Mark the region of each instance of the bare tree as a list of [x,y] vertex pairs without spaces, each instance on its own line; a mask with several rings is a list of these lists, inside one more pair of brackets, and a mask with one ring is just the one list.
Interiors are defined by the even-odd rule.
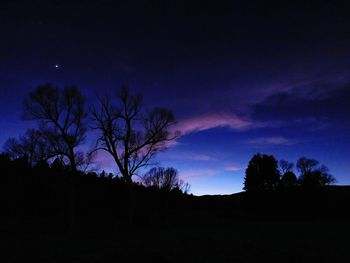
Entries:
[[302,157],[298,159],[297,163],[297,167],[300,172],[299,181],[299,182],[302,186],[310,188],[321,187],[328,185],[330,185],[336,182],[336,179],[329,173],[329,169],[324,165],[320,165],[318,161],[314,159],[310,159],[305,157]]
[[176,169],[172,168],[155,167],[150,170],[145,174],[141,177],[141,183],[147,187],[156,187],[154,188],[170,191],[174,189],[177,189],[183,192],[183,193],[187,193],[189,190],[189,184],[184,182],[184,181],[179,178],[178,173]]
[[39,130],[32,129],[28,129],[26,133],[18,139],[14,138],[9,138],[6,142],[4,147],[5,151],[9,154],[11,158],[15,158],[26,157],[30,165],[32,166],[43,161],[46,161],[51,158],[55,155],[48,143]]
[[298,159],[297,164],[297,168],[299,171],[301,175],[301,176],[305,174],[314,170],[319,164],[319,162],[317,160],[304,157],[302,157]]
[[65,88],[61,90],[51,84],[38,86],[36,90],[30,93],[28,98],[24,102],[24,112],[23,117],[26,119],[39,121],[39,130],[41,135],[49,145],[55,155],[59,155],[68,159],[71,169],[76,170],[78,165],[82,162],[82,154],[75,149],[84,141],[86,132],[84,121],[86,117],[85,103],[85,99],[76,87],[73,86]]
[[94,124],[93,128],[99,133],[96,150],[103,150],[108,152],[113,158],[122,176],[127,183],[131,184],[133,175],[135,175],[139,169],[150,164],[150,161],[155,154],[166,147],[166,143],[174,139],[177,136],[170,133],[169,128],[176,122],[173,114],[170,110],[162,108],[155,108],[147,114],[142,109],[142,95],[132,95],[127,87],[123,86],[117,95],[118,103],[113,103],[110,97],[107,96],[99,100],[99,109],[94,108],[91,110]]
[[279,161],[279,166],[282,173],[282,175],[288,172],[292,172],[293,170],[294,164],[285,160],[283,160],[283,159]]

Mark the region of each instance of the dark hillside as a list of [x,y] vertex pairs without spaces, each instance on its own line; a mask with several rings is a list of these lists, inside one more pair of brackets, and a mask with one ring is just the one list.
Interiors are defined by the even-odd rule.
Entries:
[[[254,194],[243,192],[231,195],[197,196],[187,195],[177,191],[163,191],[134,184],[134,222],[130,226],[127,221],[128,201],[127,186],[123,180],[110,176],[101,176],[95,173],[70,173],[62,167],[43,165],[32,168],[26,164],[25,160],[10,160],[4,155],[0,155],[0,164],[2,172],[0,177],[1,199],[0,238],[1,262],[94,262],[127,262],[141,260],[149,260],[153,262],[255,262],[259,260],[274,262],[309,262],[314,259],[320,262],[347,262],[348,253],[346,239],[350,233],[349,224],[349,208],[350,186],[332,186],[312,192],[305,191],[277,192]],[[73,217],[74,229],[68,227]],[[72,214],[71,205],[72,197],[75,204]]]

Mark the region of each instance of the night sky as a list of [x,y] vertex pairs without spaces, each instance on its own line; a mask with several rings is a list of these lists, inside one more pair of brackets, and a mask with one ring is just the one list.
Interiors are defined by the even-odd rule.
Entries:
[[[37,85],[50,82],[62,87],[74,84],[93,102],[96,95],[108,90],[115,90],[125,83],[133,90],[143,93],[145,107],[163,106],[172,109],[178,121],[177,127],[183,134],[169,149],[158,154],[156,160],[162,166],[171,166],[177,169],[181,177],[191,184],[191,192],[198,195],[207,194],[224,194],[242,191],[244,172],[250,158],[257,152],[273,154],[277,158],[294,162],[302,156],[316,159],[327,166],[340,184],[350,184],[350,102],[350,19],[348,6],[329,2],[322,4],[318,1],[310,1],[306,4],[267,4],[262,1],[258,4],[251,3],[247,6],[242,0],[229,4],[181,4],[177,2],[151,1],[129,4],[110,1],[57,1],[7,1],[0,3],[0,146],[11,136],[17,137],[36,124],[21,119],[22,101]],[[113,171],[117,167],[102,153],[97,161],[100,166]],[[93,137],[90,133],[85,144],[88,149],[93,143]]]

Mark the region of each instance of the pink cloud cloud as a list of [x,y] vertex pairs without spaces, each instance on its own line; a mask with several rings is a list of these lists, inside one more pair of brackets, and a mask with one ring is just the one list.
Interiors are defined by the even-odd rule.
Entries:
[[191,154],[186,157],[189,159],[191,159],[197,161],[209,161],[214,160],[216,159],[212,157],[204,154]]
[[171,148],[176,146],[180,144],[176,139],[174,139],[172,140],[166,141],[159,144],[158,146],[163,149]]
[[232,129],[238,129],[236,130],[245,129],[250,127],[254,124],[251,121],[242,119],[238,117],[233,115],[223,114],[211,114],[209,115],[204,115],[187,119],[181,121],[176,125],[175,129],[181,131],[182,135],[206,130],[215,128],[220,127],[228,127]]
[[181,178],[188,180],[188,179],[199,178],[214,176],[221,171],[213,169],[207,168],[201,168],[199,169],[192,169],[180,171],[179,175],[180,175]]
[[181,159],[197,161],[214,161],[217,159],[213,157],[206,154],[195,153],[191,152],[179,152],[177,153],[173,153],[168,155],[169,158],[174,159]]
[[225,171],[234,172],[240,171],[244,169],[245,168],[241,166],[236,164],[229,164],[224,167]]
[[293,145],[297,143],[297,141],[296,140],[292,140],[281,136],[278,136],[274,137],[262,137],[254,139],[248,141],[249,144],[256,145]]

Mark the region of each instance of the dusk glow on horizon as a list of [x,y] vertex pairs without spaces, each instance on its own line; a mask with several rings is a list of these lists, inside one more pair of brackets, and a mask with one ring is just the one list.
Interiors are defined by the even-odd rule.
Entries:
[[[173,111],[177,122],[173,129],[181,131],[181,136],[168,145],[168,149],[157,154],[154,160],[158,166],[176,168],[181,178],[188,182],[194,195],[217,194],[230,194],[242,191],[245,170],[250,159],[256,152],[274,155],[277,160],[284,159],[294,163],[301,157],[313,158],[327,166],[339,185],[350,185],[350,43],[350,23],[347,12],[339,6],[321,7],[317,13],[310,10],[302,12],[297,8],[269,7],[262,4],[249,8],[239,5],[227,9],[228,14],[219,15],[209,7],[197,16],[189,16],[175,6],[164,13],[149,6],[132,7],[122,4],[116,10],[105,4],[77,4],[66,1],[57,1],[53,4],[32,4],[27,6],[9,2],[0,9],[0,24],[7,26],[1,30],[3,39],[0,43],[0,146],[2,147],[8,138],[23,135],[28,127],[36,127],[36,122],[21,120],[23,100],[40,84],[51,83],[61,88],[74,84],[87,97],[87,102],[93,104],[97,96],[108,92],[113,95],[124,83],[133,93],[142,93],[144,108],[164,107]],[[100,151],[95,161],[98,168],[117,173],[117,167],[108,154]],[[83,147],[89,150],[95,143],[95,134],[90,131]],[[12,17],[15,13],[18,20],[14,23]]]

